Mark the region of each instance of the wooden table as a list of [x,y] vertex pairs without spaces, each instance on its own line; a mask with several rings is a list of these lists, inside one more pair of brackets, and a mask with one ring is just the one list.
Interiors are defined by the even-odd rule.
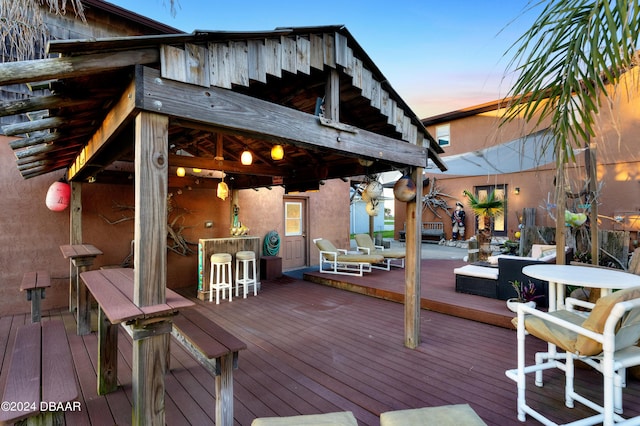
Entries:
[[90,312],[90,301],[89,294],[79,278],[79,274],[89,269],[97,256],[103,254],[99,249],[89,244],[78,244],[76,245],[65,245],[59,246],[65,259],[69,259],[75,269],[71,275],[70,281],[69,298],[69,310],[72,312],[77,309],[77,335],[85,335],[91,333]]
[[136,340],[158,335],[171,333],[172,325],[170,318],[183,308],[193,306],[193,302],[179,295],[170,289],[166,289],[166,301],[162,304],[141,307],[136,305],[133,300],[134,286],[134,270],[130,268],[116,268],[110,269],[89,271],[81,273],[80,277],[99,305],[98,332],[98,343],[99,359],[97,376],[98,380],[97,388],[100,395],[117,390],[118,324],[123,323],[132,325],[132,338]]
[[525,275],[549,282],[549,311],[564,308],[565,292],[566,285],[594,288],[600,288],[602,291],[601,296],[606,296],[613,289],[623,289],[631,287],[640,286],[640,276],[618,270],[585,266],[569,265],[543,264],[526,266],[521,270]]

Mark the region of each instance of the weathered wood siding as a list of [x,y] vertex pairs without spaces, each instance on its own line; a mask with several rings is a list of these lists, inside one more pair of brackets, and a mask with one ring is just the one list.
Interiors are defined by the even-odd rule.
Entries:
[[192,44],[185,44],[181,46],[163,46],[161,56],[161,77],[206,87],[214,86],[229,89],[235,85],[248,87],[252,81],[267,83],[267,75],[282,77],[282,72],[310,74],[311,68],[322,70],[326,67],[340,70],[351,77],[353,86],[360,89],[363,97],[369,100],[371,105],[387,118],[388,123],[395,126],[396,131],[401,134],[402,140],[415,144],[423,143],[417,128],[410,118],[375,78],[373,72],[365,67],[362,60],[355,56],[343,34],[310,34],[306,37],[298,36],[282,36],[260,40],[209,42],[206,47]]

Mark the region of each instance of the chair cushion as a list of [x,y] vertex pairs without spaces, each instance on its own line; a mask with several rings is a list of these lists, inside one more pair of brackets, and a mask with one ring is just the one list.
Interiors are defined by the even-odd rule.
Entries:
[[355,234],[354,238],[356,242],[357,246],[362,247],[369,248],[370,250],[375,252],[376,248],[374,243],[369,234]]
[[405,258],[406,256],[406,251],[403,249],[391,249],[379,250],[379,249],[371,252],[371,254],[379,255],[384,257],[385,258],[398,259]]
[[[567,352],[574,353],[578,336],[578,334],[561,326],[533,315],[525,315],[525,329],[532,335],[540,339],[554,344]],[[549,315],[572,323],[576,325],[580,325],[585,321],[585,317],[575,312],[564,310],[549,312]],[[517,327],[517,317],[512,319],[513,325]]]
[[367,263],[381,263],[384,261],[384,257],[376,254],[371,255],[361,254],[339,254],[336,259],[339,262],[344,262]]
[[357,426],[357,421],[352,412],[348,411],[346,412],[338,412],[322,414],[303,415],[284,417],[273,417],[257,418],[252,421],[252,426],[300,426],[305,425],[312,426]]
[[[319,240],[315,241],[317,248],[321,251],[336,253],[338,252],[338,250],[329,240],[323,239],[317,239]],[[332,261],[334,260],[334,255],[332,254],[326,254],[325,257],[327,260]]]
[[481,426],[486,424],[468,404],[458,404],[452,405],[401,410],[385,412],[380,415],[380,426],[425,426],[429,425],[438,426]]
[[[606,321],[615,305],[620,302],[632,300],[640,297],[640,287],[634,287],[615,292],[599,299],[597,301],[591,313],[581,326],[597,333],[603,333]],[[602,352],[602,345],[592,339],[582,336],[578,336],[576,344],[576,350],[583,355],[595,355]],[[618,350],[624,348],[615,348]]]

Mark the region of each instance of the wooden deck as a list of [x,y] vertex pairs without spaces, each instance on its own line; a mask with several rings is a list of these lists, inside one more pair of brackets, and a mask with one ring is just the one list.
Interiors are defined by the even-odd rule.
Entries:
[[[455,292],[455,279],[453,269],[468,264],[462,260],[427,259],[421,261],[421,308],[512,329],[511,321],[513,314],[507,309],[504,301]],[[391,271],[387,271],[376,269],[362,277],[322,273],[315,271],[303,273],[305,280],[401,303],[404,303],[404,269],[393,267]]]
[[[401,304],[283,276],[277,280],[263,282],[259,295],[217,305],[197,299],[195,289],[184,289],[183,294],[192,298],[196,309],[244,341],[248,348],[241,352],[234,388],[236,425],[249,425],[255,417],[296,415],[346,410],[352,411],[361,425],[379,425],[379,414],[389,410],[467,403],[490,425],[517,425],[515,402],[516,384],[504,376],[504,370],[516,366],[515,330],[426,310],[421,311],[421,345],[413,351],[403,346],[403,308]],[[81,412],[67,414],[68,425],[127,425],[131,423],[131,339],[125,332],[119,333],[119,390],[106,396],[96,395],[97,338],[95,332],[84,336],[76,335],[75,319],[65,309],[43,312],[43,321],[60,317],[65,323],[81,390]],[[166,420],[169,425],[211,425],[214,421],[213,377],[174,341],[171,350],[171,370],[166,376]],[[563,379],[556,370],[546,374],[545,388],[539,389],[531,384],[530,404],[545,407],[546,412],[556,412],[555,420],[564,422],[575,418],[586,411],[579,403],[573,411],[563,407]],[[3,367],[17,326],[31,320],[26,302],[24,315],[0,317],[0,354]],[[630,378],[625,395],[625,408],[628,415],[640,415],[640,382]],[[580,370],[576,386],[596,394],[600,392],[601,377],[593,371]],[[429,294],[433,278],[448,275],[433,265],[428,275],[422,274],[423,290]],[[541,341],[528,346],[531,352],[545,349]],[[470,295],[476,299],[476,308],[492,300]],[[5,380],[5,371],[0,369],[0,382]],[[536,421],[529,418],[525,424],[536,425]],[[385,282],[396,281],[390,273]],[[439,262],[442,269],[451,265]]]

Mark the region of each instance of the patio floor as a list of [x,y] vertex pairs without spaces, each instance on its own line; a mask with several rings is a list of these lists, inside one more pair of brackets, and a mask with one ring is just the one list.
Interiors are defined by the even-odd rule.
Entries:
[[[517,425],[515,402],[516,384],[504,376],[504,370],[516,366],[515,330],[423,309],[421,317],[421,345],[413,351],[403,346],[404,322],[402,304],[284,276],[276,280],[263,282],[259,295],[216,304],[197,300],[194,289],[182,289],[182,293],[197,302],[195,308],[246,342],[248,349],[240,352],[239,367],[234,376],[236,425],[250,425],[255,417],[283,416],[351,410],[361,425],[379,425],[379,413],[391,410],[468,403],[488,425]],[[131,338],[124,332],[119,334],[118,376],[121,388],[105,397],[96,395],[97,340],[95,332],[85,336],[76,336],[74,319],[66,309],[44,312],[43,321],[59,318],[65,322],[80,386],[82,412],[67,413],[68,425],[127,425],[131,423]],[[171,370],[166,376],[166,420],[169,425],[210,425],[214,423],[213,378],[175,341],[171,348]],[[588,411],[578,404],[572,411],[563,405],[563,379],[556,370],[546,373],[545,388],[530,387],[530,403],[554,414],[554,421],[565,422],[579,417]],[[30,314],[0,317],[0,353],[3,365],[17,327],[30,319]],[[625,408],[628,415],[640,415],[640,382],[630,378],[625,395]],[[589,370],[579,370],[576,385],[588,394],[600,392],[601,376]],[[430,273],[422,275],[423,291],[428,291],[437,276],[446,276],[451,265],[441,261],[431,266]],[[478,306],[488,302],[487,312],[491,313],[493,300],[470,295]],[[545,348],[541,342],[530,339],[530,355]],[[0,370],[0,381],[4,381],[6,374]],[[526,424],[539,424],[528,417]],[[390,273],[386,281],[397,281]]]

